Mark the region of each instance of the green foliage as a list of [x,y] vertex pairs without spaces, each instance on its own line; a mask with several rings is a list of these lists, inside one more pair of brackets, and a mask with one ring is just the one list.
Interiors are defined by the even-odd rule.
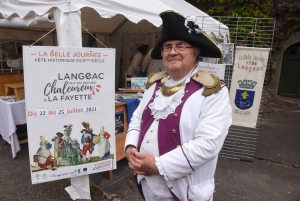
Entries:
[[272,9],[271,10],[272,6],[270,0],[197,0],[197,3],[204,3],[208,4],[210,8],[207,12],[209,15],[220,16],[245,17],[264,18],[266,18],[270,17]]
[[[300,10],[300,4],[295,1],[294,3],[284,2],[278,3],[277,8],[273,7],[273,0],[196,0],[199,6],[196,6],[211,16],[219,16],[234,17],[230,19],[223,18],[221,22],[230,28],[230,36],[237,36],[237,41],[244,39],[242,38],[247,38],[247,42],[243,42],[243,45],[252,44],[256,45],[258,43],[263,44],[263,41],[272,41],[271,34],[266,35],[266,30],[257,26],[255,30],[255,35],[249,35],[252,27],[255,27],[255,22],[252,22],[250,18],[256,19],[265,18],[264,22],[268,26],[272,26],[272,22],[268,23],[266,18],[272,18],[276,15],[276,24],[273,42],[273,51],[277,51],[281,49],[281,44],[297,32],[300,32],[300,20],[299,16]],[[248,20],[249,16],[249,21],[244,21],[240,24],[239,18],[243,18],[244,17]],[[235,23],[239,23],[239,26],[234,26]]]

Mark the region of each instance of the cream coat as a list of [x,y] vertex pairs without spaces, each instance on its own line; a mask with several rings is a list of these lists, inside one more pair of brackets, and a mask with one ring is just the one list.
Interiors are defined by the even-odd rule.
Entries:
[[[208,200],[212,197],[215,185],[214,178],[217,163],[218,155],[222,147],[232,121],[232,110],[229,103],[228,90],[225,86],[218,93],[207,97],[202,96],[203,88],[195,92],[186,102],[183,107],[180,122],[180,132],[182,149],[179,147],[159,157],[161,164],[169,180],[166,181],[169,188],[181,201],[190,200],[199,201]],[[130,144],[137,146],[138,142],[141,119],[142,114],[153,93],[155,88],[155,84],[145,92],[142,102],[134,113],[129,126],[129,131],[126,138],[125,147]],[[191,165],[194,170],[191,169]]]

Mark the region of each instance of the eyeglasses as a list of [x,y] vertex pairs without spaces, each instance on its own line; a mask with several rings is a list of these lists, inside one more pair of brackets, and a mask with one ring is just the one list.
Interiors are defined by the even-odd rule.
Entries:
[[161,51],[165,53],[171,52],[174,47],[174,49],[176,52],[181,52],[185,50],[187,48],[194,48],[191,46],[186,46],[183,44],[178,44],[174,46],[168,45],[161,47]]

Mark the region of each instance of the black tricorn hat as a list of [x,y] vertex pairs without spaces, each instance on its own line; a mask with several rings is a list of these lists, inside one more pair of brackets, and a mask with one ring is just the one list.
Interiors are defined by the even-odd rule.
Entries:
[[151,59],[162,59],[161,48],[166,41],[173,40],[182,40],[189,43],[195,47],[198,47],[200,50],[200,56],[208,57],[219,58],[223,57],[223,53],[221,49],[217,45],[217,43],[202,30],[192,21],[188,21],[184,16],[180,14],[170,10],[170,11],[161,12],[160,16],[163,22],[162,33],[155,46],[151,52]]
[[60,137],[64,136],[63,135],[63,133],[59,132],[57,132],[56,135]]

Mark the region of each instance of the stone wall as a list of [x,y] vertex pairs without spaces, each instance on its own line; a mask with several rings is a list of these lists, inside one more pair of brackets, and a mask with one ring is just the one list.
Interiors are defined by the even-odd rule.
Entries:
[[276,22],[273,46],[273,50],[271,56],[271,60],[276,71],[273,75],[273,78],[268,87],[268,90],[275,96],[277,95],[280,78],[281,69],[282,65],[282,61],[284,53],[290,46],[296,43],[300,42],[300,19],[299,15],[300,9],[300,4],[299,0],[289,0],[291,1],[278,0],[277,8],[276,6],[275,8],[277,12],[275,18]]

